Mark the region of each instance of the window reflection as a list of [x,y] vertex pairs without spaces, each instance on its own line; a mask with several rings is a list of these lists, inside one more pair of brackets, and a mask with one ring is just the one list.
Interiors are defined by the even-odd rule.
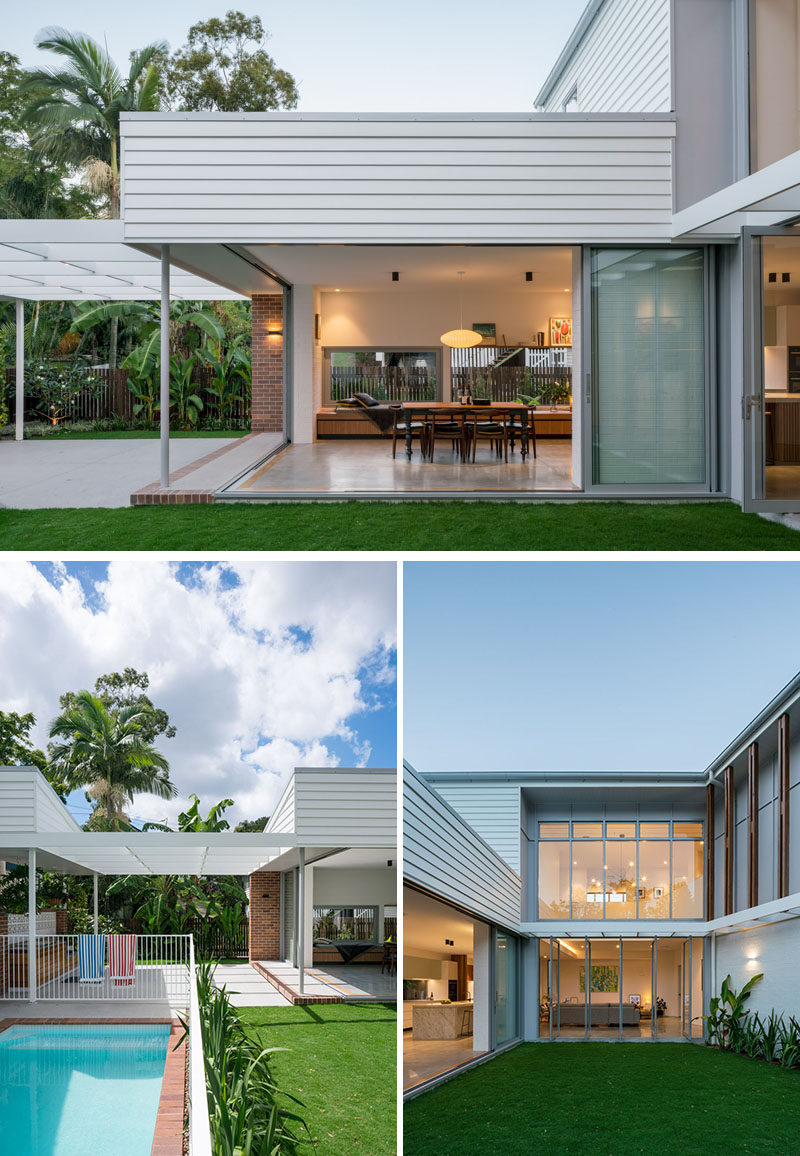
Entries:
[[636,844],[626,845],[622,843],[607,842],[605,856],[606,901],[606,918],[636,918]]
[[704,856],[703,851],[704,845],[702,841],[676,842],[673,846],[672,877],[672,918],[701,918],[702,912]]
[[569,881],[570,858],[569,842],[541,842],[539,846],[539,901],[538,908],[539,918],[547,918],[569,917],[570,902]]
[[572,918],[581,919],[603,919],[603,842],[588,842],[572,843]]
[[670,842],[644,841],[639,844],[639,885],[638,889],[639,909],[639,918],[651,918],[660,919],[669,918],[670,912]]

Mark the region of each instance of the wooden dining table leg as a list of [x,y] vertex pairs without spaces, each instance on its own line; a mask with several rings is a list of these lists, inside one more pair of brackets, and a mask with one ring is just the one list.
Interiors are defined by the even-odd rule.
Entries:
[[521,414],[521,436],[520,443],[521,457],[524,464],[526,458],[528,449],[528,437],[527,433],[528,421],[528,415],[526,410],[523,410]]
[[410,461],[412,457],[412,428],[411,424],[413,415],[413,411],[406,411],[405,416],[405,446],[407,459]]

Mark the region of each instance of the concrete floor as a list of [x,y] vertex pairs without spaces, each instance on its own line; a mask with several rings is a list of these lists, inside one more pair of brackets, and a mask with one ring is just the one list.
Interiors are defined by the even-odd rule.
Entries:
[[[346,1002],[376,1002],[391,1001],[397,998],[397,978],[381,974],[379,965],[340,964],[324,964],[305,968],[304,996],[338,996]],[[263,961],[262,966],[293,991],[299,995],[299,970],[284,961]]]
[[438,444],[434,462],[422,461],[417,444],[410,462],[399,448],[396,460],[391,457],[391,445],[382,441],[365,439],[328,441],[292,446],[227,491],[229,497],[254,498],[288,494],[390,492],[404,493],[498,491],[572,491],[572,448],[570,439],[543,440],[538,443],[536,460],[529,455],[524,464],[518,451],[510,456],[507,464],[482,443],[478,448],[476,462],[461,463],[448,444]]
[[248,962],[236,965],[217,965],[214,974],[214,980],[217,987],[225,987],[233,1005],[239,1007],[290,1006],[290,1001],[283,996],[259,973]]
[[413,1040],[410,1029],[403,1034],[403,1085],[405,1089],[475,1058],[484,1053],[473,1050],[473,1036],[466,1036],[456,1040]]
[[765,470],[765,498],[770,499],[800,499],[800,465],[782,464],[773,466],[767,466]]
[[[110,508],[128,506],[132,492],[158,480],[160,468],[160,447],[158,439],[115,438],[61,441],[42,439],[0,442],[0,507],[20,509],[94,507]],[[177,438],[170,441],[170,476],[218,450],[228,450],[213,461],[185,474],[179,481],[183,488],[217,488],[267,456],[282,440],[280,434],[263,434],[253,438]]]

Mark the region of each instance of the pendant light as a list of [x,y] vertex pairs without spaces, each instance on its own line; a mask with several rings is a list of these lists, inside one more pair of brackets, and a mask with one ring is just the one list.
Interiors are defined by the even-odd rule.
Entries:
[[[440,340],[443,345],[453,348],[466,348],[480,345],[482,341],[481,335],[472,330],[463,329],[462,281],[459,279],[459,328],[447,332],[441,335]],[[459,271],[457,275],[461,280],[464,275],[463,271]]]

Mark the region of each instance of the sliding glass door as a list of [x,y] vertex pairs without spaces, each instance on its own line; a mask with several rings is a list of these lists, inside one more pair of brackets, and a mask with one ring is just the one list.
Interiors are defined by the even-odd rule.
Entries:
[[495,1008],[496,1044],[501,1045],[515,1039],[519,1035],[518,1014],[518,940],[514,937],[498,932],[496,936],[495,955]]
[[709,415],[707,382],[705,258],[703,249],[655,248],[593,248],[589,257],[590,373],[586,375],[585,418],[591,430],[587,475],[593,488],[663,492],[706,492],[709,487]]

